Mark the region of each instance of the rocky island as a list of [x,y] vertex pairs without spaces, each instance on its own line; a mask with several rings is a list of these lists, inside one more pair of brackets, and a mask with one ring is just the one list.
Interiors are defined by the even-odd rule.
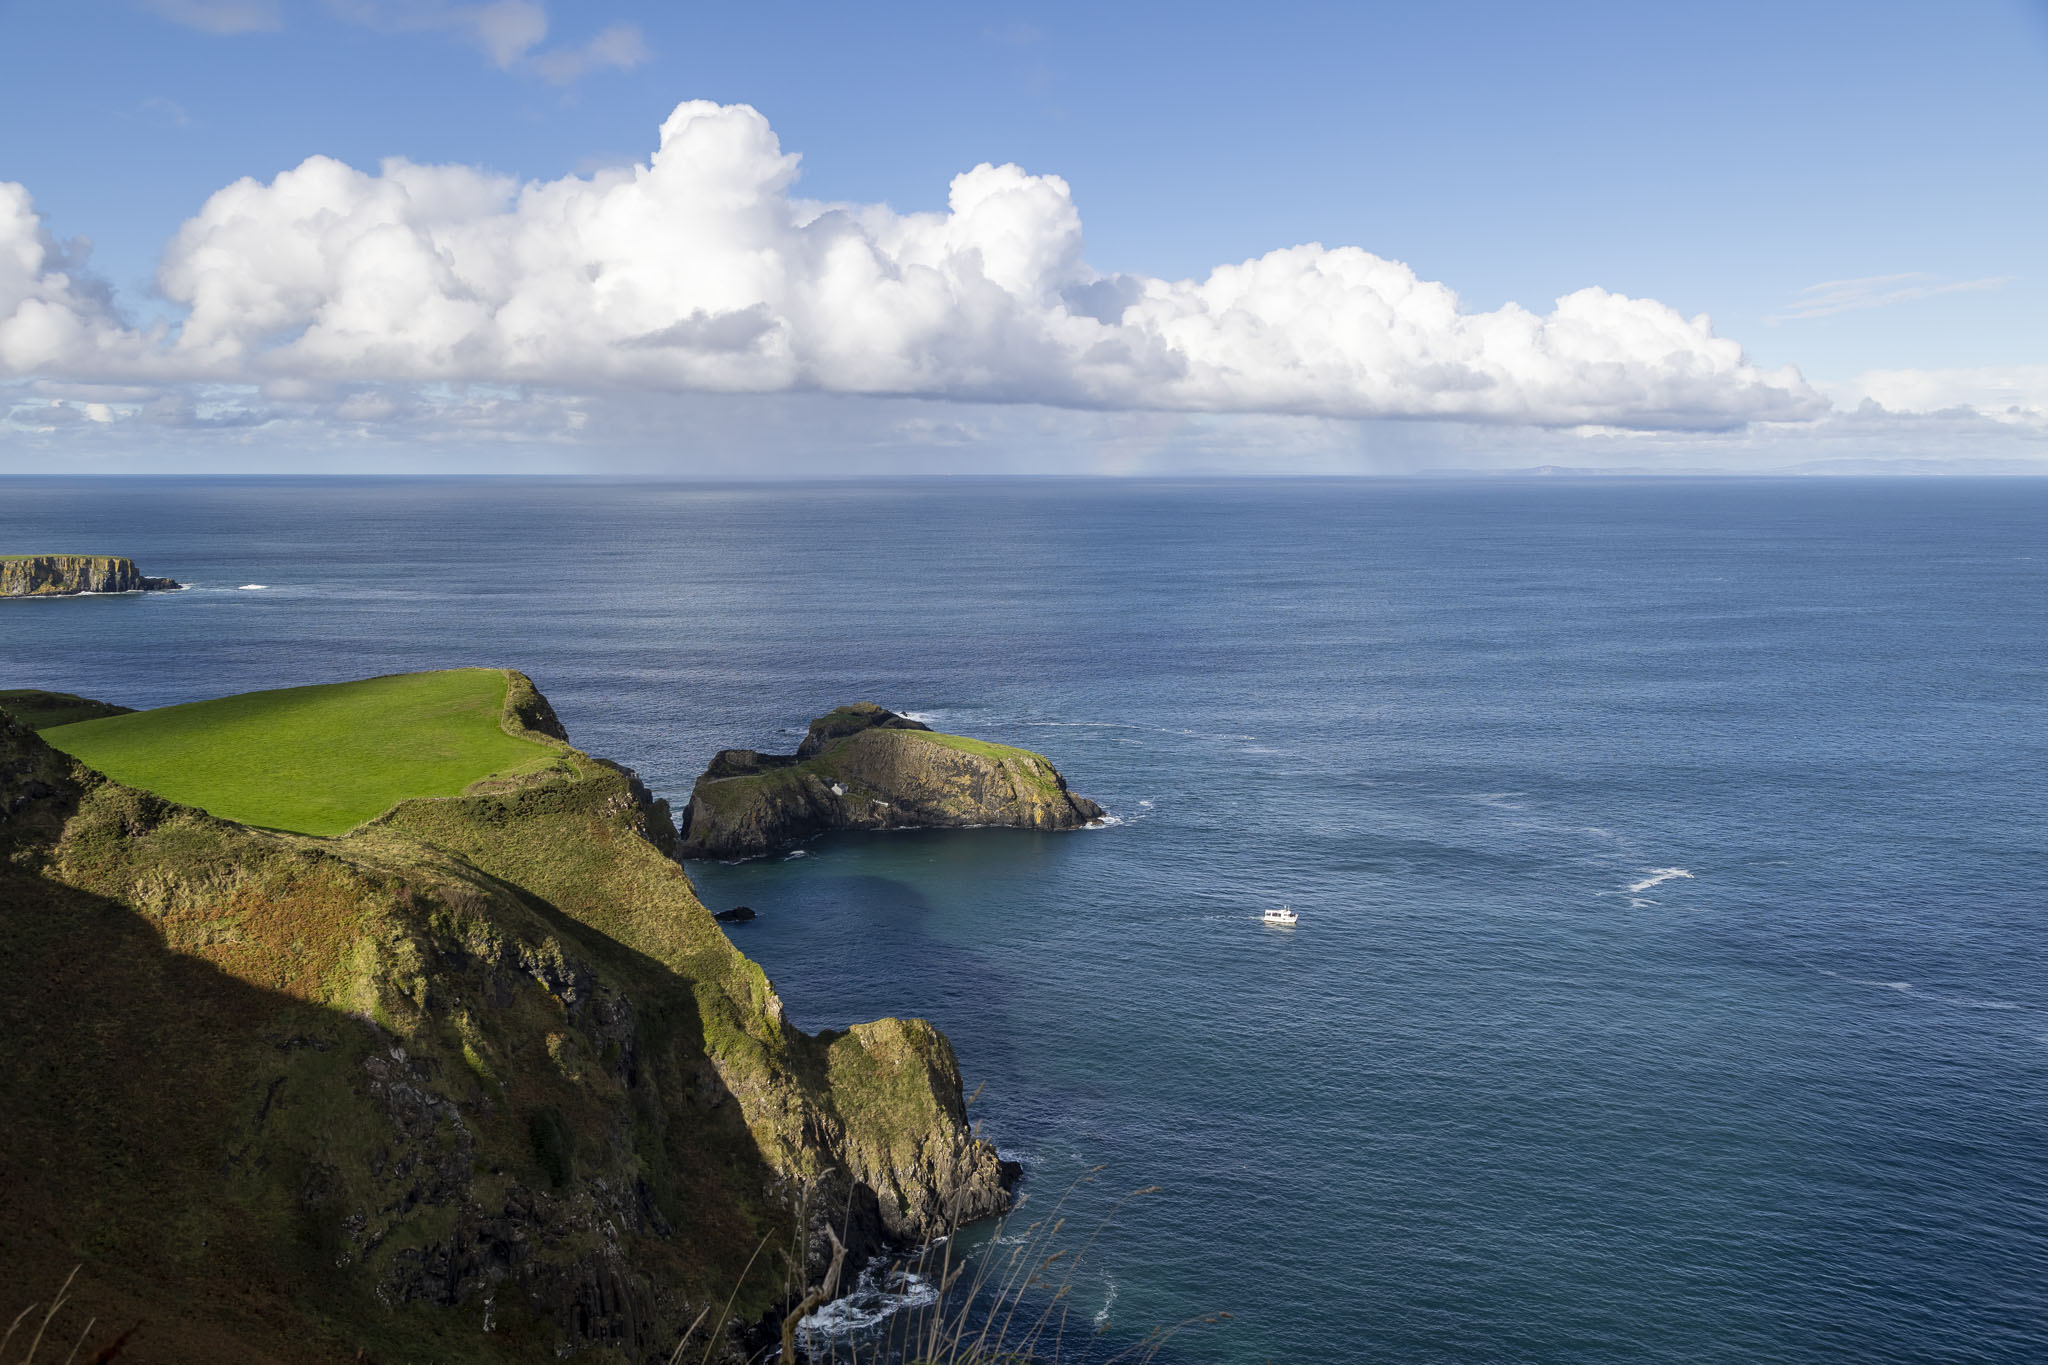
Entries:
[[178,590],[184,585],[171,579],[142,575],[130,558],[118,556],[57,554],[0,556],[0,597],[29,597]]
[[682,822],[682,853],[687,857],[735,859],[772,853],[828,831],[995,826],[1042,830],[1076,829],[1104,816],[1101,806],[1068,790],[1065,779],[1046,758],[1030,751],[944,733],[870,703],[855,703],[816,719],[794,755],[769,755],[750,750],[721,750],[696,782]]
[[[104,1324],[142,1323],[132,1356],[166,1360],[731,1361],[754,1358],[842,1240],[858,1258],[926,1240],[1006,1206],[1015,1171],[970,1129],[953,1049],[930,1023],[892,1018],[809,1035],[788,1024],[768,977],[734,947],[693,892],[667,811],[628,771],[573,748],[546,701],[520,673],[477,669],[285,690],[59,724],[84,698],[16,693],[7,700],[44,726],[0,713],[0,1082],[1,1282],[26,1304],[79,1265],[70,1298]],[[281,773],[308,755],[334,781],[383,792],[423,762],[441,785],[328,835],[299,782],[215,762],[262,731]],[[198,809],[201,800],[248,810],[244,823]],[[167,743],[186,759],[154,769]]]

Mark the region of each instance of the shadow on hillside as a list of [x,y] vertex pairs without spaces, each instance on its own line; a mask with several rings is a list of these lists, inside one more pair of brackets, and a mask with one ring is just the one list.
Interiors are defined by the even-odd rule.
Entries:
[[[121,1359],[260,1362],[341,1359],[554,1359],[559,1340],[612,1345],[633,1358],[665,1359],[683,1325],[674,1287],[716,1281],[723,1291],[776,1215],[756,1202],[773,1183],[732,1098],[709,1065],[689,989],[661,965],[519,894],[575,954],[626,980],[641,1052],[622,1089],[628,1113],[596,1116],[633,1134],[646,1176],[620,1215],[631,1257],[596,1255],[539,1265],[519,1259],[564,1234],[547,1216],[571,1181],[619,1184],[618,1153],[574,1151],[568,1133],[597,1124],[558,1084],[519,1085],[451,1121],[425,1100],[402,1112],[393,1096],[426,1093],[418,1080],[436,1061],[418,1052],[398,1071],[393,1037],[368,1020],[251,983],[167,945],[151,920],[124,905],[34,875],[0,874],[0,1038],[0,1111],[8,1115],[0,1166],[0,1291],[7,1316],[52,1294],[73,1265],[83,1265],[59,1330],[68,1349],[91,1317],[95,1344],[135,1321],[144,1324]],[[350,1223],[364,1214],[341,1199],[325,1145],[354,1142],[369,1170],[388,1176],[427,1156],[400,1199],[423,1198],[426,1206],[379,1210],[412,1245],[387,1262],[382,1285],[348,1252]],[[478,1131],[476,1152],[519,1153],[499,1210],[478,1221],[452,1212],[497,1180],[486,1171],[434,1168],[433,1153],[462,1124]],[[530,1043],[542,1074],[554,1035],[535,1034]],[[773,1247],[751,1277],[783,1274]],[[490,1291],[506,1279],[539,1307],[522,1315],[519,1293]],[[699,1256],[690,1243],[709,1236],[720,1255]],[[390,1266],[408,1267],[394,1305]],[[443,963],[436,981],[458,977],[464,964]]]

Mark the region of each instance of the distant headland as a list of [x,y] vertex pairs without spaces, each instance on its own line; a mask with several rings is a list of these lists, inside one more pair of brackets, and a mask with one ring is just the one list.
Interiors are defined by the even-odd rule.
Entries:
[[855,703],[816,719],[794,755],[766,755],[750,750],[721,750],[696,782],[682,822],[684,856],[735,859],[775,852],[827,831],[998,826],[1045,830],[1077,829],[1105,816],[1097,803],[1070,792],[1062,775],[1043,756],[1023,749],[932,731],[928,726],[870,703]]
[[184,585],[173,579],[142,575],[130,558],[119,556],[56,554],[0,555],[0,597],[27,597],[179,590]]

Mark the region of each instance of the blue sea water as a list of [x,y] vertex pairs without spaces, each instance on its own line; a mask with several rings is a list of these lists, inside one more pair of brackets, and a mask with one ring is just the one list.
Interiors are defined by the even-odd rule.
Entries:
[[[731,931],[811,1029],[897,1012],[930,1016],[955,1040],[984,1131],[1023,1163],[1039,1208],[1098,1165],[1069,1208],[1085,1233],[1129,1190],[1075,1276],[1069,1338],[1097,1331],[1096,1356],[1196,1314],[1234,1315],[1175,1337],[1170,1358],[1189,1361],[2029,1361],[2048,1357],[2048,481],[941,482],[750,486],[492,481],[10,480],[0,484],[0,549],[118,552],[195,585],[176,595],[0,603],[0,686],[54,686],[139,706],[427,666],[506,663],[532,673],[583,747],[630,764],[677,801],[716,748],[789,749],[810,716],[859,698],[1045,753],[1121,823],[1065,836],[983,831],[825,838],[794,859],[691,868],[713,908],[746,902],[762,917]],[[1302,914],[1292,932],[1255,922],[1280,901]]]

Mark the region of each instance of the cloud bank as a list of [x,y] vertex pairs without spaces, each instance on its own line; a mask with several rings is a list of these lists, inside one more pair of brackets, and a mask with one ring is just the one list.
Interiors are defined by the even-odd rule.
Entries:
[[265,183],[245,178],[215,193],[165,248],[157,287],[183,314],[180,325],[145,333],[126,326],[37,217],[25,188],[0,183],[0,373],[74,381],[302,385],[479,383],[660,392],[822,392],[1114,410],[1422,419],[1649,430],[1719,430],[1820,416],[1829,405],[1794,369],[1761,370],[1704,318],[1592,287],[1563,297],[1544,315],[1516,306],[1468,313],[1450,288],[1356,247],[1292,246],[1188,280],[1097,273],[1085,263],[1081,218],[1063,179],[985,163],[954,178],[946,212],[900,213],[881,205],[815,204],[793,194],[799,164],[753,108],[690,101],[671,114],[646,165],[525,185],[472,168],[387,161],[375,175],[317,156]]

